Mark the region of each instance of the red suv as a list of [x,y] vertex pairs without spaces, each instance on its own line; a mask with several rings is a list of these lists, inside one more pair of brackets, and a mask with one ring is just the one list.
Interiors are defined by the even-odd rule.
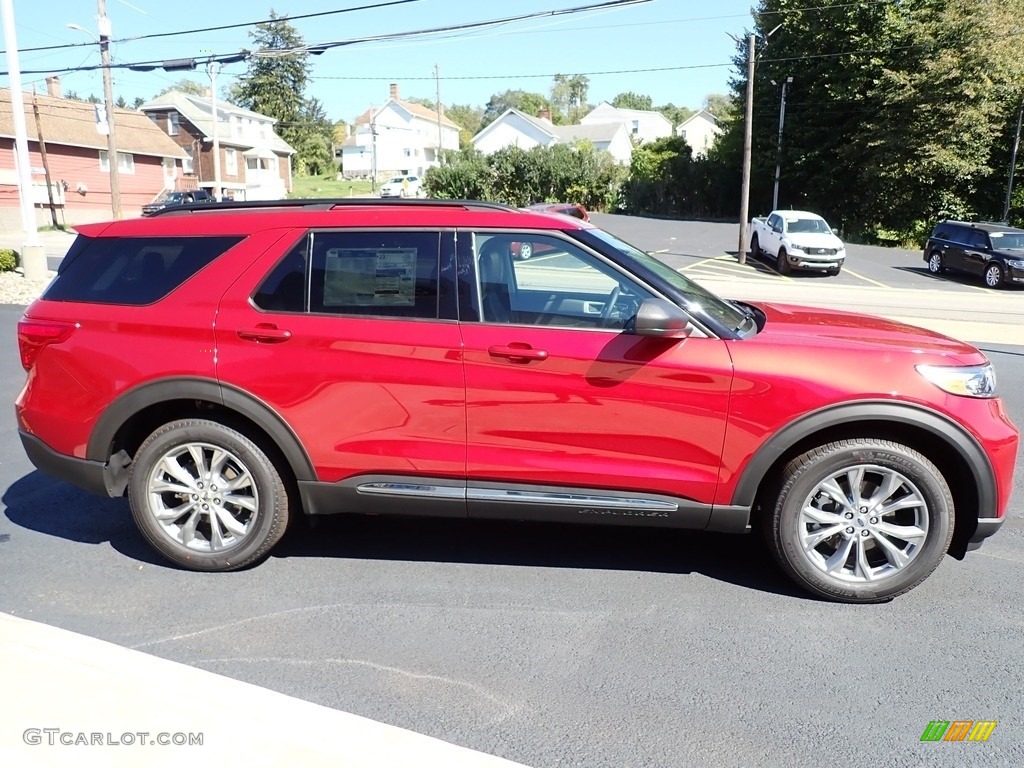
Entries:
[[[29,377],[16,405],[24,449],[39,469],[99,494],[127,497],[140,532],[167,558],[190,569],[217,571],[241,568],[267,555],[294,514],[375,513],[635,525],[741,532],[760,526],[779,564],[801,585],[820,596],[856,603],[886,600],[922,582],[947,552],[959,558],[997,530],[1005,515],[1019,438],[996,395],[992,366],[977,348],[930,332],[866,315],[721,300],[646,253],[583,221],[467,201],[317,201],[186,205],[142,219],[82,226],[55,279],[18,324],[20,354]],[[545,258],[515,260],[512,244],[527,242]]]

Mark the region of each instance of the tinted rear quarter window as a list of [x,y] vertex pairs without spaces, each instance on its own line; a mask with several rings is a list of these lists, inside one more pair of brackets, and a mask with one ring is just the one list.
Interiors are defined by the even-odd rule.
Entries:
[[45,300],[128,305],[146,305],[160,300],[244,238],[235,236],[187,237],[93,238],[80,235],[61,263],[57,276],[43,295]]

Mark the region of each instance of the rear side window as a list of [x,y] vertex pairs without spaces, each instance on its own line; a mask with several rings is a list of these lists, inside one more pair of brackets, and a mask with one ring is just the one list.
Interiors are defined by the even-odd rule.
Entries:
[[63,261],[56,277],[43,296],[46,300],[125,305],[148,305],[163,298],[204,267],[243,239],[237,236],[193,237],[90,238],[80,235]]

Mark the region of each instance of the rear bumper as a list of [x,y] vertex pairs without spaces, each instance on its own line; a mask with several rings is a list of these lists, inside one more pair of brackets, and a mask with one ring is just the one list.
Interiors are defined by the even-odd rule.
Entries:
[[969,540],[966,549],[968,551],[978,550],[981,546],[984,540],[995,534],[1001,527],[1005,518],[979,518],[975,533]]
[[23,447],[32,464],[46,474],[100,496],[116,497],[122,495],[126,484],[126,464],[120,461],[106,464],[85,459],[69,456],[56,452],[35,436],[19,430]]

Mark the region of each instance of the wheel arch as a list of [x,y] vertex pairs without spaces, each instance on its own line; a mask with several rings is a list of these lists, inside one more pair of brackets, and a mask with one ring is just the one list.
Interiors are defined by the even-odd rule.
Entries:
[[794,457],[819,445],[845,438],[864,437],[894,440],[922,453],[937,465],[950,486],[955,506],[955,530],[949,553],[961,559],[976,529],[978,517],[995,517],[997,506],[994,470],[979,442],[963,428],[938,412],[918,406],[882,401],[867,401],[833,406],[805,415],[777,432],[759,448],[742,472],[730,502],[736,506],[757,507],[758,495],[775,482],[783,466]]
[[108,489],[112,495],[122,495],[127,484],[127,469],[131,458],[148,435],[160,425],[176,419],[194,416],[217,419],[245,434],[281,460],[296,481],[316,481],[316,474],[312,462],[295,433],[270,406],[246,392],[209,379],[173,378],[146,383],[124,393],[107,407],[91,432],[85,458],[109,465]]

